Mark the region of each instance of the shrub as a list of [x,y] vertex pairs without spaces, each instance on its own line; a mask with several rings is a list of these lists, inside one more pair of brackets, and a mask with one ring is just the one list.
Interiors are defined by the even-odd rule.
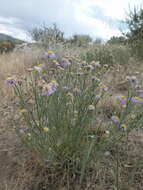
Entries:
[[127,46],[117,45],[113,45],[112,47],[111,45],[112,51],[112,53],[114,57],[114,61],[116,65],[118,64],[123,65],[127,65],[129,62],[130,56],[130,52],[128,47]]
[[[141,93],[131,89],[128,96],[121,96],[117,97],[122,108],[118,116],[114,115],[112,117],[113,123],[111,120],[102,131],[102,119],[97,119],[102,116],[102,110],[99,110],[98,104],[101,103],[106,91],[109,89],[104,85],[101,80],[104,76],[105,70],[100,67],[92,67],[85,63],[78,63],[70,62],[65,59],[59,63],[48,57],[48,61],[35,67],[36,72],[31,73],[31,76],[24,81],[17,81],[16,78],[7,78],[7,83],[13,85],[14,91],[18,100],[18,114],[13,119],[15,128],[17,133],[21,139],[32,151],[36,153],[43,162],[46,167],[48,162],[48,167],[53,167],[68,168],[73,173],[79,173],[80,177],[80,182],[82,182],[85,171],[93,168],[93,164],[98,160],[104,158],[104,154],[105,150],[109,150],[115,147],[118,153],[118,145],[123,137],[127,135],[133,129],[142,125],[143,121],[142,117],[143,109],[143,99],[140,97],[142,93],[137,97],[136,93]],[[118,164],[118,155],[117,157],[117,168]],[[134,110],[134,114],[132,114],[132,110]],[[134,84],[134,81],[130,80]]]
[[[90,68],[86,66],[79,66],[71,63],[66,60],[61,63],[62,67],[68,67],[63,71],[59,71],[60,68],[54,71],[51,76],[49,72],[41,81],[41,76],[35,73],[30,81],[21,84],[14,84],[14,89],[17,97],[19,97],[20,111],[24,118],[24,123],[25,127],[22,129],[24,136],[18,126],[17,132],[24,142],[30,147],[32,151],[36,152],[42,160],[52,163],[57,163],[63,166],[72,164],[71,165],[78,168],[78,167],[82,168],[90,166],[91,161],[95,159],[96,155],[96,150],[100,145],[96,146],[96,142],[98,145],[98,139],[94,138],[90,129],[93,124],[93,119],[99,99],[99,81],[96,76],[92,77],[95,71],[89,71]],[[15,80],[11,80],[11,84],[15,83]],[[41,64],[38,67],[44,68]],[[29,101],[33,101],[32,105]]]
[[80,35],[74,34],[76,35],[73,35],[71,39],[70,39],[66,41],[72,45],[72,46],[81,47],[86,47],[92,42],[92,38],[88,35]]
[[101,61],[99,62],[103,65],[106,64],[113,65],[114,63],[114,57],[112,53],[112,51],[110,47],[110,46],[102,44],[100,46],[100,44],[98,45],[94,45],[89,47],[85,53],[85,54],[82,55],[82,59],[84,59],[88,62],[92,62],[90,61],[95,60]]
[[4,40],[6,41],[1,41],[0,44],[0,51],[1,53],[5,52],[9,52],[13,50],[15,46],[15,45],[12,41],[8,40]]
[[130,11],[126,19],[126,23],[129,29],[129,31],[126,35],[127,39],[132,51],[132,54],[136,56],[141,59],[143,59],[143,53],[142,55],[143,48],[143,44],[142,46],[143,42],[143,10],[142,8],[138,9],[135,7],[134,6],[134,10],[130,10]]
[[52,24],[54,25],[51,27],[44,25],[40,26],[42,27],[38,27],[32,28],[34,29],[30,32],[33,40],[37,41],[39,43],[45,48],[51,48],[51,46],[54,47],[57,43],[64,42],[64,33],[58,28],[56,24]]
[[128,47],[124,46],[114,45],[104,44],[100,44],[98,45],[93,45],[90,46],[86,49],[81,52],[81,59],[88,61],[86,62],[91,62],[93,60],[99,61],[101,64],[102,65],[106,64],[110,65],[119,64],[123,65],[124,64],[128,64],[130,56],[130,53]]
[[110,38],[107,42],[108,44],[115,45],[126,45],[127,43],[127,39],[125,37],[121,36],[118,37],[114,36]]

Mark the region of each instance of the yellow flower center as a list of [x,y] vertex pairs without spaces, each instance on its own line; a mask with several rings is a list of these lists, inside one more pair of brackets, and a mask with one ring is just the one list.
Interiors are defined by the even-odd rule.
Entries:
[[44,127],[43,129],[46,133],[47,131],[48,133],[49,129],[48,127]]
[[8,77],[4,80],[11,80],[12,78],[13,77]]
[[143,101],[143,99],[139,97],[136,96],[132,98],[134,98],[134,99]]
[[56,84],[57,83],[56,80],[52,80],[51,82]]
[[40,67],[44,64],[38,64],[39,68]]
[[112,116],[116,119],[119,119],[119,117],[117,116]]
[[127,97],[125,96],[121,96],[122,99],[125,99]]
[[127,125],[123,124],[120,126],[125,129],[127,128]]
[[48,49],[48,54],[53,54],[53,51],[49,50]]
[[19,112],[22,113],[26,113],[28,111],[25,109],[20,109]]

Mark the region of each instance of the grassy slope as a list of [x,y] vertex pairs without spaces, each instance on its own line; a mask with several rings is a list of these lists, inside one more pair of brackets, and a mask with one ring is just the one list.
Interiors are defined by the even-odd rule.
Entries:
[[24,43],[24,41],[13,37],[2,33],[0,33],[0,41],[10,40],[11,41],[15,43],[15,44],[19,44]]

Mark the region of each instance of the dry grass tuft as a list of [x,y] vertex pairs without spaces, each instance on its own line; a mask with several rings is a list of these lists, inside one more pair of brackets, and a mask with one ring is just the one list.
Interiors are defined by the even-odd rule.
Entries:
[[42,50],[38,49],[34,48],[34,49],[25,50],[21,50],[5,54],[1,55],[0,53],[0,89],[0,98],[5,97],[6,100],[12,97],[11,94],[12,96],[11,86],[10,88],[7,84],[6,86],[4,81],[6,77],[11,76],[19,76],[19,77],[25,74],[26,74],[26,72],[27,68],[31,67],[37,60],[37,57],[40,55],[41,51]]

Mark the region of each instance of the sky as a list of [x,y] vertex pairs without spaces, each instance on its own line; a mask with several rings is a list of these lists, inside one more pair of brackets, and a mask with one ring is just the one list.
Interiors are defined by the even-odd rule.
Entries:
[[65,37],[70,37],[74,34],[88,34],[94,39],[101,38],[106,40],[113,36],[121,36],[121,30],[128,30],[123,23],[129,10],[129,6],[131,9],[135,6],[139,7],[143,5],[143,0],[0,0],[0,33],[4,33],[24,40],[31,41],[31,36],[30,38],[29,33],[34,27],[41,26],[44,22],[47,26],[51,26],[55,22],[61,31],[62,30],[65,34]]

